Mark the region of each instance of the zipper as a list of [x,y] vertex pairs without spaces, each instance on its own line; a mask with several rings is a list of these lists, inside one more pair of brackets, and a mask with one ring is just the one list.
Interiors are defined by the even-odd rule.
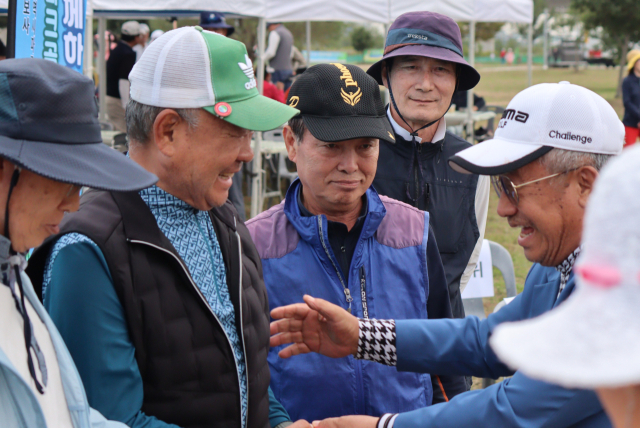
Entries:
[[327,256],[331,262],[343,288],[343,291],[345,295],[349,313],[352,313],[351,307],[351,303],[353,299],[350,293],[349,289],[346,285],[341,273],[333,260],[324,240],[323,228],[322,223],[322,215],[317,216],[319,229],[320,240],[324,250]]
[[420,160],[419,159],[421,153],[422,147],[420,143],[416,142],[417,154],[415,158],[414,169],[414,178],[415,182],[414,185],[416,193],[415,198],[416,203],[415,207],[419,207],[420,192],[419,173]]
[[244,338],[243,325],[242,298],[242,273],[243,269],[242,256],[242,247],[241,240],[240,236],[237,231],[237,222],[234,216],[234,224],[236,228],[235,234],[238,242],[239,270],[239,299],[240,321],[240,327],[241,331],[240,338],[242,344],[245,363],[245,375],[247,382],[247,416],[244,422],[244,427],[246,427],[248,422],[249,396],[248,377],[248,365],[247,356]]
[[360,283],[361,295],[363,314],[363,318],[365,319],[369,319],[368,312],[368,308],[366,294],[366,278],[364,266],[363,265],[360,269]]
[[428,183],[426,183],[426,203],[425,210],[428,210],[430,202],[430,184]]
[[[193,280],[187,269],[179,258],[174,254],[172,252],[154,244],[144,241],[128,239],[126,240],[131,243],[145,245],[154,248],[172,256],[177,261],[184,271],[193,287],[196,291],[219,325],[225,336],[229,345],[232,354],[234,359],[234,363],[236,368],[236,372],[238,376],[238,380],[239,392],[242,389],[240,376],[237,362],[231,341],[219,319],[204,297],[202,293]],[[242,419],[242,398],[240,393],[240,419]],[[243,345],[244,347],[244,340]]]

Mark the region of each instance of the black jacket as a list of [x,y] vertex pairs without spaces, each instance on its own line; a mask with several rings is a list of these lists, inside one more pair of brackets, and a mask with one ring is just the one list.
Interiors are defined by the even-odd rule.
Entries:
[[453,315],[457,318],[464,318],[464,312],[460,289],[460,280],[479,238],[479,232],[475,211],[475,199],[478,176],[458,173],[448,165],[448,159],[458,152],[471,146],[468,142],[448,132],[444,139],[435,143],[415,143],[405,140],[396,133],[396,144],[381,140],[377,172],[373,184],[375,189],[381,194],[401,201],[423,210],[428,211],[445,271]]
[[640,79],[632,72],[623,80],[622,89],[624,109],[623,124],[628,127],[638,128],[638,123],[640,123]]
[[[36,290],[41,295],[45,263],[52,247],[63,234],[75,232],[86,235],[99,246],[108,264],[116,292],[123,307],[144,387],[144,398],[142,411],[163,421],[185,427],[240,427],[240,388],[232,347],[222,327],[192,279],[185,264],[166,236],[159,230],[154,216],[136,192],[120,193],[90,191],[83,195],[79,211],[65,217],[61,226],[61,234],[47,240],[31,257],[28,270]],[[269,407],[268,390],[270,375],[266,357],[269,350],[269,309],[260,258],[244,224],[238,220],[231,203],[227,202],[223,207],[212,209],[210,216],[222,251],[227,273],[227,282],[236,316],[236,326],[243,342],[249,391],[247,428],[269,428]]]

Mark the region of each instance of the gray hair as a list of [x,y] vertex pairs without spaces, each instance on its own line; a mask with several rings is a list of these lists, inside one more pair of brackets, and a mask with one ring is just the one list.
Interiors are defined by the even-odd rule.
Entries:
[[302,142],[306,129],[303,119],[300,115],[291,118],[288,122],[288,124],[291,128],[296,143],[299,144]]
[[577,169],[584,166],[592,166],[599,172],[602,168],[613,155],[574,151],[555,148],[539,158],[540,164],[551,174],[560,173]]
[[[129,99],[126,110],[126,118],[127,132],[130,141],[134,141],[141,144],[148,142],[152,132],[154,123],[160,112],[168,108],[151,106],[140,103],[132,99]],[[199,119],[198,114],[200,109],[196,108],[190,108],[188,109],[172,109],[179,115],[181,119],[187,122],[191,130],[197,128]]]

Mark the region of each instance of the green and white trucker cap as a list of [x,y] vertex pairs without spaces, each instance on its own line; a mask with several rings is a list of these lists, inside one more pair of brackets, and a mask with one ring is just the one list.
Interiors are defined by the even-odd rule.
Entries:
[[239,127],[255,131],[264,131],[277,128],[299,113],[298,110],[260,95],[258,91],[252,63],[248,55],[244,44],[196,26],[179,28],[165,33],[147,47],[129,75],[131,98],[140,103],[152,106],[168,108],[202,108],[220,118]]

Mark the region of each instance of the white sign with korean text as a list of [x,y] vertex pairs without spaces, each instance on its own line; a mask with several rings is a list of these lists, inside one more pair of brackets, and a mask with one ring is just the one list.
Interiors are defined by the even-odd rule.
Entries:
[[488,240],[484,240],[478,262],[474,271],[466,287],[462,293],[462,298],[464,299],[490,297],[494,297],[493,274],[491,252]]

